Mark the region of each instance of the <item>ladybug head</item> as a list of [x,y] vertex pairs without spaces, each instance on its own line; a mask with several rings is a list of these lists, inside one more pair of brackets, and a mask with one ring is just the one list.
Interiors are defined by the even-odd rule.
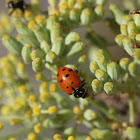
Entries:
[[75,90],[74,88],[74,95],[76,98],[80,98],[80,97],[84,98],[88,97],[88,93],[86,92],[85,88],[81,87]]

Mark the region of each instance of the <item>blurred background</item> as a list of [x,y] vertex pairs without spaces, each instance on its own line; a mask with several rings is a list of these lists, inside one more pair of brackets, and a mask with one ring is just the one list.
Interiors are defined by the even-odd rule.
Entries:
[[[109,47],[107,46],[109,51],[112,53],[112,57],[113,56],[117,59],[119,59],[123,57],[127,56],[127,55],[121,48],[114,44],[114,40],[115,36],[107,26],[102,22],[98,22],[94,24],[93,23],[93,27],[96,32],[104,37],[111,44],[113,44],[113,45]],[[39,84],[35,79],[35,73],[32,69],[30,65],[27,65],[26,69],[29,76],[29,78],[31,82],[38,93],[38,84]],[[125,0],[121,1],[117,0],[108,0],[110,1],[106,4],[105,17],[110,16],[111,14],[109,10],[109,5],[110,3],[114,3],[118,5],[122,8],[123,8],[124,4],[130,0]],[[5,6],[5,0],[0,0],[0,14],[4,13],[8,13],[8,9]],[[7,51],[0,41],[0,57],[5,56],[7,53]],[[79,32],[82,37],[83,38],[84,38],[86,30],[85,28],[80,28],[75,30],[78,32]],[[42,5],[42,9],[45,11],[47,8],[47,0],[40,0]],[[84,127],[80,127],[79,130],[83,132],[87,131],[86,130],[86,128]],[[51,135],[54,133],[52,130],[48,130],[47,128],[47,133]],[[3,134],[1,133],[0,135],[5,135],[6,133],[7,132],[3,132]],[[29,0],[26,0],[26,3],[29,3]],[[14,32],[13,35],[17,33],[15,32]],[[9,131],[11,131],[10,128]],[[14,131],[14,130],[15,129],[11,130]],[[7,131],[8,133],[8,128]]]

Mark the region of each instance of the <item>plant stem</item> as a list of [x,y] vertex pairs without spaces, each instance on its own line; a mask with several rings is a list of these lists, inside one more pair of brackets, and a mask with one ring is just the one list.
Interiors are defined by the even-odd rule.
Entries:
[[99,102],[92,100],[94,99],[91,99],[89,100],[91,104],[93,104],[96,108],[97,106],[97,110],[98,108],[107,118],[112,119],[116,121],[118,121],[118,120],[114,115],[110,114],[108,110],[106,109],[101,105],[99,104],[101,103],[97,103]]
[[21,129],[11,134],[9,134],[5,136],[1,136],[0,139],[1,140],[6,140],[10,137],[15,137],[26,133],[31,131],[33,129],[32,125],[31,127]]
[[[98,38],[100,37],[96,34],[91,25],[89,25],[88,28],[89,32],[92,36],[92,37],[96,42],[97,47],[100,49],[102,49],[107,53],[111,60],[114,60],[114,58],[106,48],[106,43],[102,41],[104,40],[100,39],[102,38]],[[93,41],[94,40],[90,41],[93,42]],[[90,38],[89,37],[89,39],[90,39]]]
[[129,98],[129,121],[131,125],[134,125],[134,99],[130,97]]

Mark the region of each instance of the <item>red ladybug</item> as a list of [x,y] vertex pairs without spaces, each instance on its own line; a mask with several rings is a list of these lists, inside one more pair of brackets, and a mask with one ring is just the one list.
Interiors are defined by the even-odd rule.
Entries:
[[86,91],[83,87],[85,84],[84,79],[82,82],[81,80],[77,73],[71,69],[66,67],[61,67],[58,69],[57,78],[58,82],[60,86],[66,93],[70,95],[75,94],[73,95],[77,98],[83,97],[81,98],[86,98],[88,95]]

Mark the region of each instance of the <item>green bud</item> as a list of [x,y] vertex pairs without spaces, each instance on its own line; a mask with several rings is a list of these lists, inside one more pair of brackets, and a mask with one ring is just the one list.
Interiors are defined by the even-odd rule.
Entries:
[[128,37],[134,41],[135,41],[136,35],[136,33],[134,32],[130,32],[132,33],[129,33]]
[[134,23],[135,23],[137,28],[140,28],[140,14],[134,14],[133,17]]
[[50,47],[48,43],[47,42],[43,40],[42,42],[41,40],[41,45],[40,46],[42,50],[42,52],[43,50],[45,54],[46,52],[46,54],[50,51]]
[[122,34],[120,34],[116,36],[115,40],[118,45],[123,48],[124,48],[123,45],[123,41],[122,41],[124,37]]
[[131,75],[135,77],[139,77],[140,75],[140,65],[138,63],[132,62],[131,62],[128,67],[128,69]]
[[82,42],[77,42],[70,48],[72,49],[68,52],[67,56],[71,56],[75,55],[79,53],[85,49],[85,44]]
[[26,44],[22,49],[21,55],[22,55],[23,60],[27,63],[31,62],[31,56],[30,55],[32,51],[32,47],[31,44]]
[[81,55],[78,60],[78,65],[83,65],[81,64],[85,63],[86,59],[87,59],[87,55],[85,53]]
[[128,35],[127,29],[127,25],[126,24],[122,24],[121,26],[120,24],[120,30],[122,35]]
[[55,63],[57,58],[57,56],[55,52],[51,51],[47,53],[46,58],[46,62],[51,63]]
[[131,127],[127,127],[125,131],[125,133],[128,137],[130,139],[139,140],[140,136],[140,129],[139,128]]
[[62,35],[62,31],[61,27],[59,23],[57,23],[53,25],[50,31],[51,41],[53,44],[55,41],[56,37],[58,37]]
[[115,18],[115,21],[120,25],[124,23],[122,22],[124,22],[122,18],[124,15],[123,11],[117,6],[113,4],[111,4],[109,8],[110,8],[111,11]]
[[58,20],[56,16],[52,15],[54,16],[49,16],[49,18],[47,20],[46,28],[50,30],[50,32],[54,24],[56,24]]
[[66,137],[70,136],[74,136],[76,131],[74,127],[69,127],[65,129],[64,132],[64,136]]
[[80,17],[81,20],[81,24],[87,26],[85,25],[89,25],[92,21],[92,13],[91,9],[87,8],[83,9]]
[[115,84],[111,82],[106,82],[104,85],[104,89],[106,93],[106,94],[110,95],[115,94],[117,90]]
[[130,23],[129,21],[128,28],[128,33],[130,34],[132,32],[136,32],[137,30],[135,23],[132,21]]
[[80,11],[84,8],[85,4],[84,6],[85,3],[82,1],[83,2],[79,1],[76,1],[75,6],[74,4],[74,9],[78,9]]
[[35,60],[37,58],[44,59],[45,58],[45,54],[42,50],[36,49],[38,50],[33,50],[30,55],[32,60]]
[[37,59],[33,60],[32,65],[32,67],[35,72],[39,72],[43,71],[43,70],[45,67],[45,62],[39,58],[35,58]]
[[90,71],[93,73],[95,73],[98,68],[99,70],[99,67],[96,61],[92,62],[90,62]]
[[73,8],[74,4],[75,4],[76,0],[68,0],[67,4],[68,2],[68,6],[70,9]]
[[140,34],[136,34],[136,41],[140,47]]
[[59,3],[59,8],[61,15],[65,18],[67,18],[69,13],[69,8],[67,2],[66,3],[60,4]]
[[[84,117],[87,121],[91,121],[95,119],[97,118],[97,115],[95,111],[90,109],[86,109],[84,113]],[[96,114],[96,118],[95,117]]]
[[90,134],[93,139],[102,140],[113,140],[114,134],[113,135],[112,131],[104,129],[95,129],[94,127],[94,129],[90,131]]
[[128,66],[130,62],[130,59],[128,58],[122,58],[119,63],[120,66],[123,70],[127,71],[128,70]]
[[32,45],[32,48],[39,48],[39,45],[36,39],[25,35],[18,34],[16,38],[21,44],[25,45],[29,43]]
[[63,53],[65,45],[64,47],[64,41],[63,37],[59,37],[61,36],[57,37],[56,38],[52,46],[52,47],[51,51],[55,52],[57,56],[61,56]]
[[81,41],[81,38],[79,33],[73,32],[71,32],[66,36],[65,41],[65,45],[69,45],[78,41]]
[[97,94],[102,92],[103,90],[103,82],[97,79],[94,79],[92,82],[91,87],[92,85],[93,92],[94,90]]
[[96,0],[96,4],[99,5],[105,5],[108,0]]
[[3,44],[8,50],[16,55],[19,55],[17,56],[21,55],[21,51],[23,46],[21,46],[23,45],[14,38],[8,35],[4,35],[2,39],[2,42]]
[[99,57],[98,55],[98,59],[97,62],[99,66],[100,69],[104,71],[106,71],[107,67],[107,60],[104,59],[106,59],[104,55],[100,55]]
[[133,58],[134,56],[134,61],[139,64],[140,64],[140,48],[136,48],[135,50],[134,48]]
[[80,21],[80,14],[78,10],[76,9],[71,9],[69,13],[69,17],[71,21],[76,22],[76,23]]
[[121,18],[123,19],[123,24],[127,24],[132,21],[132,19],[130,15],[125,15]]
[[97,69],[95,73],[95,76],[99,79],[97,80],[106,81],[108,78],[107,73],[100,69]]
[[113,62],[109,61],[107,65],[107,72],[109,76],[110,76],[112,80],[118,80],[120,76],[120,72],[119,65],[115,62]]
[[104,9],[102,5],[99,5],[95,7],[94,11],[94,15],[93,16],[95,21],[98,21],[102,19],[104,15]]
[[16,26],[17,32],[22,35],[28,36],[29,38],[29,36],[33,38],[35,38],[35,36],[33,32],[27,27],[28,26],[23,23],[19,22],[16,24]]
[[110,61],[110,57],[106,51],[102,49],[100,49],[98,50],[96,56],[97,54],[97,58],[99,58],[103,56],[104,56],[104,57],[108,63],[109,59]]
[[47,30],[37,24],[35,24],[32,28],[32,29],[38,40],[40,42],[44,40],[44,41],[49,42],[49,35]]
[[126,37],[124,37],[123,40],[123,44],[124,48],[129,55],[132,56],[133,55],[133,51],[134,51],[132,47],[132,40],[130,38]]

